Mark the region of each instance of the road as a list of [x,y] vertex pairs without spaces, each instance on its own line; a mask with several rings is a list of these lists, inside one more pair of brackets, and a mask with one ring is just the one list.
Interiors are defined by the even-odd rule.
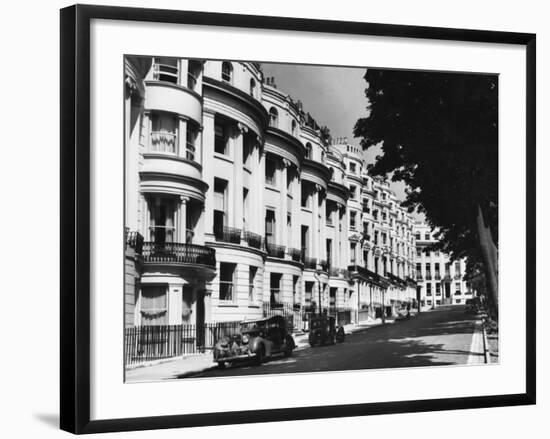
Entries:
[[347,336],[345,342],[340,344],[297,350],[290,358],[276,357],[260,366],[244,364],[236,365],[224,370],[214,369],[195,374],[194,377],[205,377],[307,372],[406,367],[452,365],[482,362],[483,353],[479,346],[479,333],[474,337],[476,330],[476,321],[474,317],[464,313],[464,306],[454,306],[421,313],[413,319],[374,327]]

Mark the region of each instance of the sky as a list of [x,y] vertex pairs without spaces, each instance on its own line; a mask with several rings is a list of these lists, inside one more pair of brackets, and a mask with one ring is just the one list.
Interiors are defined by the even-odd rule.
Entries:
[[[359,118],[367,116],[367,108],[368,101],[365,95],[366,82],[363,78],[366,72],[366,68],[361,68],[262,63],[262,69],[266,77],[274,77],[277,88],[289,94],[295,101],[300,100],[303,104],[304,111],[310,113],[320,126],[328,126],[333,137],[347,137],[348,143],[359,146],[359,139],[353,137],[353,129],[356,122]],[[404,184],[399,182],[390,182],[391,187],[395,192],[397,197],[401,200],[405,199]],[[373,163],[376,156],[381,153],[380,147],[373,147],[366,151],[365,156],[367,163]]]

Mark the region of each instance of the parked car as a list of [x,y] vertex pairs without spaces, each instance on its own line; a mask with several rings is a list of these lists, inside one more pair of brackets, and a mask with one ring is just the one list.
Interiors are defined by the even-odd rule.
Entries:
[[223,369],[227,365],[235,362],[248,361],[253,361],[257,364],[261,364],[266,359],[271,357],[275,354],[281,353],[285,356],[290,356],[295,347],[295,343],[292,335],[288,333],[285,320],[283,316],[278,315],[270,317],[256,320],[244,321],[240,324],[240,331],[222,338],[216,343],[213,352],[214,361],[218,363],[218,366]]
[[313,314],[310,319],[310,330],[308,339],[310,346],[321,345],[326,343],[333,344],[337,342],[343,342],[345,338],[345,334],[343,326],[336,329],[335,318],[330,316],[315,314]]
[[466,303],[465,312],[465,313],[470,314],[477,314],[480,309],[480,302],[479,298],[475,297],[477,298],[471,298],[466,300],[465,305]]
[[403,305],[397,312],[397,314],[395,318],[396,321],[404,320],[408,320],[411,318],[410,309],[410,305]]

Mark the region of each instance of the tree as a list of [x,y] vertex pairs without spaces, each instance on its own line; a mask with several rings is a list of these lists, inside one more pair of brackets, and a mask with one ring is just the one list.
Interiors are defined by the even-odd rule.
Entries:
[[492,304],[498,308],[498,135],[498,79],[497,75],[378,70],[368,69],[364,77],[367,83],[366,94],[368,99],[367,116],[358,120],[354,128],[354,135],[361,138],[361,144],[364,149],[380,144],[382,151],[370,170],[376,175],[391,175],[392,181],[403,181],[408,187],[405,205],[410,212],[416,210],[425,214],[428,224],[439,230],[440,249],[451,253],[453,259],[467,257],[472,265],[482,263]]

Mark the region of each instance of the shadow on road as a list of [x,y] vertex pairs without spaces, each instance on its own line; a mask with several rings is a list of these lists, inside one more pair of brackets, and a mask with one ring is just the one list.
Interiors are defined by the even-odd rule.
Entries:
[[423,313],[411,320],[373,327],[346,337],[346,341],[341,344],[304,349],[297,352],[290,359],[276,358],[260,366],[239,365],[225,370],[212,370],[194,376],[231,376],[282,373],[357,370],[363,369],[400,368],[466,364],[470,355],[479,355],[469,351],[475,324],[474,317],[465,314],[462,307],[454,309]]

